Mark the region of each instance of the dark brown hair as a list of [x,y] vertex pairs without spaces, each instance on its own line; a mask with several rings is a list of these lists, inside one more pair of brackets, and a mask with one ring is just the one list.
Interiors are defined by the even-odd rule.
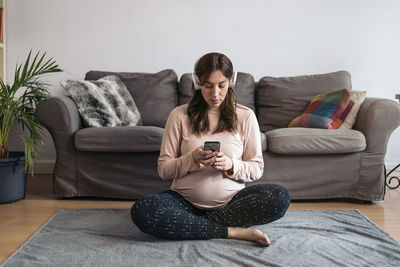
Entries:
[[[221,71],[224,76],[230,79],[233,77],[234,73],[233,66],[229,58],[223,54],[219,53],[210,53],[201,57],[196,63],[194,72],[199,78],[200,85],[204,84],[212,73],[217,70]],[[192,130],[195,134],[207,133],[210,129],[207,112],[208,106],[202,95],[201,90],[196,90],[193,86],[194,94],[190,102],[189,101],[187,112],[189,117]],[[217,128],[213,133],[217,133],[227,131],[234,133],[237,131],[238,121],[236,111],[237,102],[235,93],[233,88],[229,86],[228,91],[223,102],[220,104],[220,119],[218,123]]]

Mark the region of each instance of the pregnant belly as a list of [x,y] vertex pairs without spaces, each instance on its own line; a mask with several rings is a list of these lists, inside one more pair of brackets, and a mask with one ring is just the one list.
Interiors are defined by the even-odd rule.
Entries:
[[196,207],[203,209],[211,209],[223,206],[230,201],[237,192],[244,188],[244,184],[224,177],[223,173],[210,167],[207,167],[198,172],[191,173],[179,179],[175,179],[171,187],[171,189],[178,192]]

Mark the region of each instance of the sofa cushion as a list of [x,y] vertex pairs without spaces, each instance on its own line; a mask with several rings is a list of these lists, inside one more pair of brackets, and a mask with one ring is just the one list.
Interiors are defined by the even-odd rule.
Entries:
[[87,80],[94,80],[111,74],[120,77],[126,86],[133,98],[141,114],[142,121],[143,125],[152,126],[165,127],[165,124],[170,112],[176,107],[178,102],[177,95],[177,86],[178,82],[176,73],[172,70],[164,70],[157,73],[143,73],[119,72],[89,71],[84,78]]
[[178,90],[178,105],[181,105],[189,103],[193,95],[194,88],[193,87],[193,83],[191,75],[191,73],[186,73],[182,75],[179,81]]
[[160,150],[164,129],[159,127],[149,126],[125,126],[125,127],[89,128],[83,128],[76,133],[74,138],[75,146],[78,150],[89,151],[114,152],[158,152]]
[[260,132],[261,142],[262,148],[262,152],[268,151],[267,150],[267,138],[265,133]]
[[306,109],[304,113],[294,119],[289,123],[288,127],[301,127],[314,128],[333,129],[337,129],[345,120],[348,114],[354,105],[353,101],[350,100],[351,96],[350,92],[346,89],[342,89],[324,94],[320,94],[312,98]]
[[284,154],[300,155],[313,154],[326,154],[349,153],[359,152],[365,150],[366,146],[365,136],[361,132],[350,129],[339,129],[333,130],[309,128],[280,128],[282,129],[277,129],[266,132],[268,146],[268,150],[275,153]]
[[361,105],[365,99],[367,91],[350,91],[351,97],[350,99],[354,104],[351,109],[343,123],[341,124],[339,128],[342,129],[351,129],[355,123],[358,112],[361,106]]
[[[255,103],[254,99],[255,85],[254,77],[250,74],[241,72],[238,72],[237,79],[235,87],[235,91],[237,98],[238,103],[247,106],[255,112]],[[189,103],[193,95],[193,84],[192,80],[191,73],[187,73],[182,75],[180,80],[178,89],[179,93],[179,99],[178,104],[181,105]]]
[[123,82],[117,77],[117,76],[112,75],[93,81],[66,80],[61,82],[62,87],[66,90],[67,94],[73,99],[86,126],[97,127],[130,126],[141,125],[141,119],[140,114],[132,98]]
[[301,114],[306,108],[311,98],[318,94],[323,94],[328,92],[345,88],[351,90],[351,77],[349,72],[345,71],[339,71],[325,74],[275,78],[276,77],[263,77],[259,82],[256,89],[255,96],[257,111],[257,115],[261,131],[265,132],[273,129],[287,127],[290,121]]

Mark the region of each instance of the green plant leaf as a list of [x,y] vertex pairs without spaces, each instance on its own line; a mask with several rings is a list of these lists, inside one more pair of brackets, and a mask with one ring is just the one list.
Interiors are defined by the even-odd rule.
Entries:
[[[33,176],[33,164],[40,151],[40,145],[43,143],[41,137],[41,130],[40,125],[35,116],[35,110],[38,103],[49,96],[49,91],[47,87],[51,85],[42,80],[42,75],[52,73],[63,72],[56,63],[53,58],[45,59],[46,53],[37,52],[33,58],[32,54],[31,50],[23,64],[16,64],[14,76],[14,81],[12,85],[5,84],[0,78],[0,157],[8,157],[8,143],[12,127],[16,124],[20,125],[23,129],[28,131],[30,135],[20,135],[25,147],[25,159],[26,157],[25,168],[26,172],[29,166]],[[22,89],[22,93],[18,98],[15,94]]]

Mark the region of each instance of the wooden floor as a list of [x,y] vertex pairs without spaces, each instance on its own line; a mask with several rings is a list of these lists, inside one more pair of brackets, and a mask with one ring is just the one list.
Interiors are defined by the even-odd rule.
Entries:
[[[52,196],[52,179],[50,175],[36,175],[33,178],[29,177],[27,187],[26,199],[13,203],[0,205],[0,264],[4,262],[7,258],[35,233],[49,218],[62,208],[69,209],[78,209],[95,208],[102,209],[106,208],[121,209],[129,209],[133,203],[132,201],[92,200],[84,199],[61,200]],[[375,202],[372,204],[366,204],[341,201],[303,202],[292,202],[289,209],[355,209],[359,210],[366,216],[382,228],[400,243],[400,189],[396,190],[388,190],[384,201]]]

